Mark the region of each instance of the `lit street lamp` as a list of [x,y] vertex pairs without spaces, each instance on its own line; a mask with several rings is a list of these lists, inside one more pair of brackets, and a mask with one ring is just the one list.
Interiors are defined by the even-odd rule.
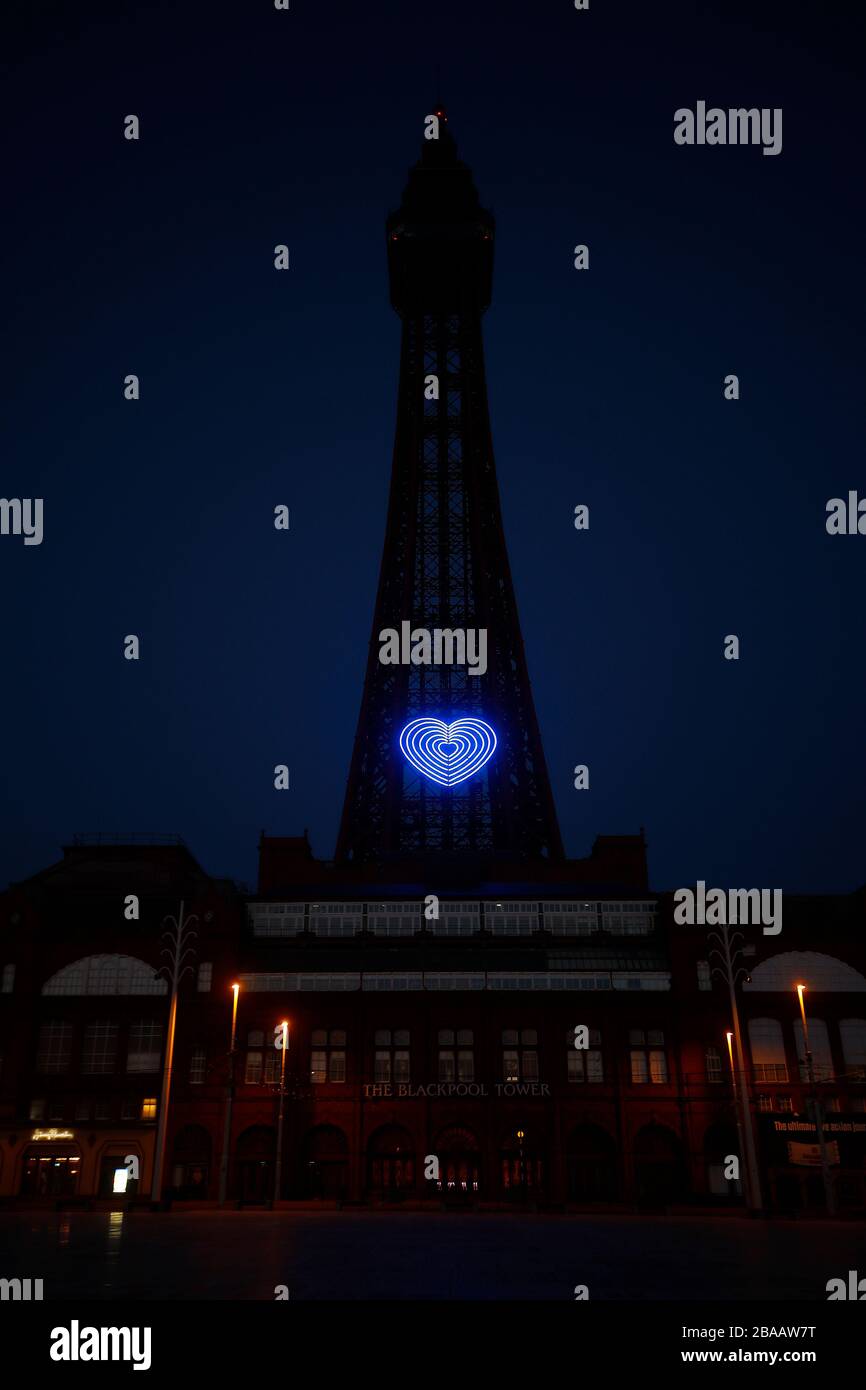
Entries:
[[221,1206],[226,1203],[229,1160],[229,1153],[235,1084],[236,1031],[239,989],[240,985],[235,982],[231,987],[233,994],[231,1037],[229,1056],[229,1066],[222,1151],[220,1165],[218,1199]]
[[804,1040],[807,1075],[813,1094],[813,1104],[823,1183],[828,1216],[835,1215],[835,1197],[823,1125],[823,1107],[818,1095],[812,1055],[809,1044],[808,1027],[804,1002],[805,984],[795,985],[800,1007]]
[[[733,1027],[733,1042],[736,1048],[737,1068],[733,1067],[733,1051],[729,1034],[729,1047],[736,1095],[736,1070],[740,1073],[740,1107],[738,1115],[738,1130],[741,1141],[745,1138],[745,1146],[741,1156],[745,1157],[746,1195],[747,1204],[752,1211],[761,1211],[762,1201],[743,1045],[736,992],[736,983],[741,975],[746,975],[746,970],[737,963],[742,949],[735,942],[743,940],[742,933],[736,932],[731,936],[726,923],[717,931],[708,933],[708,939],[717,943],[709,953],[710,957],[716,957],[720,963],[712,967],[712,973],[720,976],[727,984]],[[740,1128],[739,1113],[743,1114]]]
[[284,1116],[285,1096],[286,1091],[285,1081],[286,1056],[288,1049],[288,1020],[281,1023],[282,1035],[280,1042],[281,1059],[280,1072],[279,1105],[278,1113],[274,1202],[278,1202],[280,1198]]

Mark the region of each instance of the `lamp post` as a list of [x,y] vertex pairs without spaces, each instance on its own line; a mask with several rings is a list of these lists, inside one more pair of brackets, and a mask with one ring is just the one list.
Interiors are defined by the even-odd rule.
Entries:
[[732,1090],[740,1155],[745,1152],[744,1140],[737,1088],[736,1075],[733,1052],[733,1035],[732,1031],[726,1031],[726,1038],[731,1070]]
[[220,1206],[224,1206],[227,1195],[227,1188],[232,1117],[235,1087],[236,1028],[237,1020],[238,1001],[240,985],[234,982],[231,987],[233,995],[230,1049],[228,1058],[229,1065],[222,1150],[220,1165],[218,1198]]
[[834,1216],[836,1211],[835,1198],[823,1125],[823,1107],[818,1095],[812,1055],[809,1044],[808,1027],[804,1002],[805,984],[797,984],[795,987],[799,1002],[802,1022],[805,1050],[805,1059],[808,1079],[813,1093],[813,1102],[816,1130],[819,1148],[821,1168],[828,1216]]
[[711,957],[716,957],[720,963],[713,967],[713,972],[727,983],[733,1028],[733,1039],[736,1049],[737,1067],[741,1080],[739,1101],[742,1117],[741,1138],[745,1139],[746,1200],[750,1210],[758,1211],[762,1210],[762,1200],[742,1038],[736,992],[736,983],[740,976],[746,974],[745,969],[736,963],[741,951],[734,943],[738,939],[743,940],[742,933],[735,932],[732,937],[725,923],[719,930],[708,933],[708,940],[718,943],[709,953]]
[[274,1190],[274,1200],[275,1204],[280,1200],[284,1113],[285,1097],[285,1079],[286,1057],[288,1049],[288,1021],[283,1021],[280,1026],[282,1030],[281,1037],[279,1042],[281,1054],[279,1100],[277,1133],[275,1183]]
[[184,917],[184,903],[181,899],[178,919],[168,916],[163,920],[172,926],[163,933],[163,939],[168,939],[169,945],[161,950],[161,954],[168,957],[168,965],[162,967],[158,974],[168,970],[171,983],[171,996],[165,1058],[154,1163],[151,1199],[154,1204],[161,1200],[162,1183],[175,1038],[179,982],[192,967],[187,961],[187,957],[193,954],[193,947],[188,944],[189,938],[198,934],[189,928],[189,923],[198,920],[196,916]]

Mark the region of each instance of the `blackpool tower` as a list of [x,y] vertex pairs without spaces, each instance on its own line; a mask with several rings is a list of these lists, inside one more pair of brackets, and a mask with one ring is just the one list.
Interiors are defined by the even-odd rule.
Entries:
[[[400,207],[386,222],[391,304],[403,322],[397,417],[386,532],[362,699],[337,847],[337,860],[359,864],[442,855],[530,861],[560,860],[563,852],[528,675],[502,523],[489,417],[481,319],[491,300],[494,218],[482,207],[469,169],[459,158],[444,109],[438,106],[426,123],[421,158],[411,170]],[[413,636],[414,660],[404,639],[401,659],[383,659],[383,632]],[[484,646],[484,661],[459,663],[455,633]],[[434,633],[446,633],[444,644],[434,644]]]

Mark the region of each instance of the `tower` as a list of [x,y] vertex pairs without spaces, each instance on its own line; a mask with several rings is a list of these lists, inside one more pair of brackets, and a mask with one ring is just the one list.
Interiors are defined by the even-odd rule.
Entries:
[[[530,687],[501,518],[487,400],[481,322],[491,298],[494,219],[480,204],[469,168],[459,159],[442,107],[427,122],[420,160],[410,171],[401,206],[386,222],[391,304],[403,321],[396,431],[386,532],[363,694],[337,848],[337,860],[363,863],[398,856],[412,859],[429,853],[529,860],[562,858],[562,846]],[[482,721],[496,735],[495,751],[478,771],[453,785],[443,785],[413,765],[401,749],[400,736],[407,724],[416,719]],[[486,631],[486,671],[456,664],[383,664],[381,632],[397,632],[407,623],[414,631]]]

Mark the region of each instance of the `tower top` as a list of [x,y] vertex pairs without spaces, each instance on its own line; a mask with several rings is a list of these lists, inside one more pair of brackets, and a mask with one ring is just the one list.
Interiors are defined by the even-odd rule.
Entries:
[[431,114],[438,119],[438,130],[426,121],[420,159],[410,170],[400,208],[386,219],[392,307],[401,315],[439,310],[483,312],[491,302],[494,222],[492,213],[482,208],[469,167],[460,159],[444,106],[439,102]]

